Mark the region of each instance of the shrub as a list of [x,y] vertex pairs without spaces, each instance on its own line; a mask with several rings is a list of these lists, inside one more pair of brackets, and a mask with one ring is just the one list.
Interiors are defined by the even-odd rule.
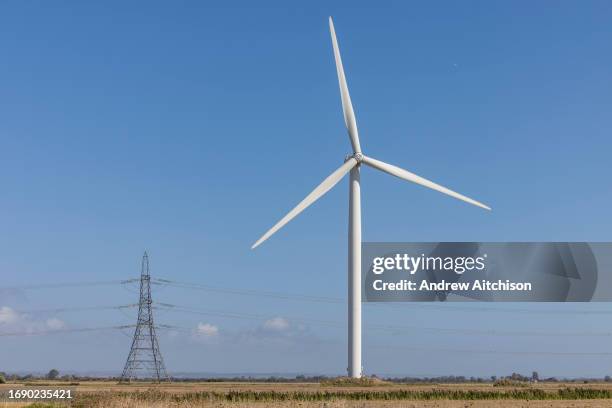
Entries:
[[529,384],[523,381],[515,380],[507,378],[503,378],[505,379],[500,379],[494,382],[493,386],[496,387],[527,387]]
[[46,378],[49,379],[54,380],[58,378],[59,376],[59,371],[56,369],[51,369],[47,375]]
[[349,378],[351,377],[339,377],[327,379],[320,382],[321,386],[336,386],[340,387],[351,386],[366,387],[386,385],[390,384],[389,382],[385,381],[373,376],[374,377]]

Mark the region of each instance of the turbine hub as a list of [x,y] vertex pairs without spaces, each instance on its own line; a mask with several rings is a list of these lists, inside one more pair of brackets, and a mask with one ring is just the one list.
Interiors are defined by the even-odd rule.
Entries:
[[354,158],[358,163],[358,164],[362,162],[363,158],[363,154],[360,152],[356,153],[352,154],[354,155],[350,155],[350,154],[345,157],[345,162],[352,158]]

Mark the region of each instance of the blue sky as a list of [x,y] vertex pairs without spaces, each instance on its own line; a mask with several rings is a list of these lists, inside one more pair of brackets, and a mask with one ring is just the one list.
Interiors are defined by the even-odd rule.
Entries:
[[[198,2],[55,2],[6,2],[0,5],[0,170],[0,270],[3,287],[41,283],[119,280],[137,276],[142,251],[149,250],[153,276],[226,288],[294,293],[343,298],[346,290],[347,181],[342,181],[335,189],[254,252],[249,246],[344,160],[351,147],[344,127],[326,16],[333,15],[365,153],[410,170],[493,206],[490,213],[368,169],[362,172],[363,238],[368,241],[609,241],[612,102],[610,2],[472,2],[335,2],[310,2],[294,7],[282,2],[227,2],[215,5]],[[365,373],[497,375],[538,370],[544,375],[607,375],[612,356],[598,357],[456,352],[460,350],[523,351],[540,350],[612,352],[605,336],[469,336],[417,328],[570,331],[578,333],[607,329],[612,319],[604,314],[573,314],[592,309],[612,311],[608,305],[514,305],[469,306],[400,304],[392,307],[364,306],[364,325],[385,324],[415,328],[398,334],[367,329],[364,338]],[[154,289],[158,300],[198,309],[257,314],[263,318],[236,319],[171,312],[159,313],[158,322],[194,329],[208,324],[199,337],[189,332],[162,332],[160,341],[169,371],[343,373],[346,365],[345,328],[306,323],[307,319],[345,322],[345,304],[310,302],[163,287]],[[126,304],[137,301],[131,287],[112,286],[2,291],[0,305],[13,313],[3,331],[62,325],[71,328],[129,324],[135,320],[134,310],[61,313],[25,313],[37,309]],[[0,370],[120,370],[128,351],[129,338],[114,331],[2,338],[3,349],[11,349]]]

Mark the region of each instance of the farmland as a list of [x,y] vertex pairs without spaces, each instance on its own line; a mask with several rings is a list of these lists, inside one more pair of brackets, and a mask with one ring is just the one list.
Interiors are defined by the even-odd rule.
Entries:
[[87,381],[70,384],[59,382],[32,381],[33,382],[0,385],[0,391],[18,388],[31,388],[68,387],[74,391],[75,398],[70,402],[42,403],[22,402],[0,403],[0,407],[48,407],[109,408],[130,407],[140,408],[149,407],[157,408],[166,407],[186,408],[199,407],[304,407],[350,408],[355,407],[437,407],[441,408],[462,407],[554,407],[612,407],[612,384],[599,382],[586,384],[578,383],[544,383],[519,386],[496,387],[489,383],[461,384],[393,384],[383,383],[373,386],[337,386],[312,383],[257,383],[235,382],[181,382],[165,384],[137,383],[121,385],[113,381]]

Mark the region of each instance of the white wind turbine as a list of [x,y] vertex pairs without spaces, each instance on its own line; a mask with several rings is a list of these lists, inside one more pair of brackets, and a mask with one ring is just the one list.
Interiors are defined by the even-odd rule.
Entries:
[[364,155],[361,150],[355,117],[344,72],[332,18],[330,17],[329,22],[340,90],[344,118],[352,147],[353,155],[347,158],[343,164],[329,176],[295,207],[260,238],[251,248],[254,249],[336,185],[350,171],[349,208],[348,255],[348,376],[355,378],[360,378],[362,373],[361,356],[361,214],[360,191],[360,165],[364,164],[402,179],[427,187],[455,198],[490,211],[490,207],[408,171]]

